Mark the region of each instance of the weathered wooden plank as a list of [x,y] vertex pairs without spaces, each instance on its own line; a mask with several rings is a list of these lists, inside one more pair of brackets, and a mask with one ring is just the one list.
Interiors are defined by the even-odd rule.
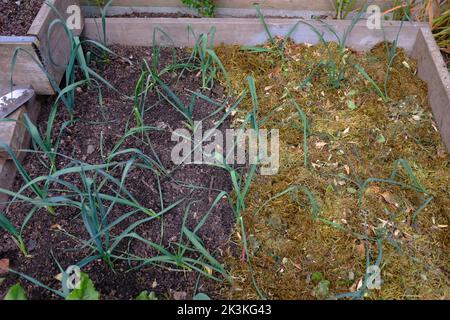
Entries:
[[[13,186],[15,178],[17,174],[17,167],[11,159],[0,158],[0,188],[11,190]],[[38,100],[29,101],[26,106],[21,108],[14,113],[10,118],[23,119],[23,114],[27,111],[32,121],[36,123],[40,107]],[[21,122],[18,122],[14,131],[14,136],[17,140],[17,145],[21,145],[13,150],[26,149],[30,144],[31,137],[26,133],[26,129]],[[4,206],[2,203],[7,201],[9,197],[3,193],[0,192],[0,210],[3,210]],[[15,153],[21,162],[26,155],[26,152]],[[2,130],[4,123],[0,123],[0,131]],[[0,86],[0,92],[4,93]]]
[[[0,188],[8,190],[11,190],[12,186],[13,186],[17,171],[16,167],[13,162],[12,160],[8,160],[0,159]],[[3,210],[4,206],[4,205],[1,204],[7,201],[9,197],[3,193],[0,192],[0,210]]]
[[[22,154],[18,150],[29,148],[30,138],[24,124],[24,114],[27,113],[31,121],[36,122],[40,108],[39,104],[34,97],[23,106],[17,110],[6,119],[0,119],[0,140],[10,146],[10,147],[15,153],[17,157],[21,158]],[[9,154],[6,150],[0,149],[0,159],[9,159],[11,158]]]
[[429,101],[435,120],[448,151],[450,152],[450,75],[439,49],[429,28],[424,26],[419,33],[413,50],[412,57],[416,59],[418,63],[418,74],[420,78],[427,82],[428,86],[428,95]]
[[[143,18],[108,18],[106,22],[107,44],[118,44],[136,46],[152,46],[152,35],[154,28],[161,28],[170,35],[172,42],[161,33],[157,33],[156,42],[161,45],[171,45],[173,40],[176,46],[192,47],[196,41],[188,31],[190,25],[196,34],[207,33],[214,25],[216,29],[215,44],[222,44],[259,45],[268,40],[265,30],[259,19],[249,19],[231,18],[209,19],[181,18],[176,19],[156,18],[149,19]],[[383,30],[368,30],[365,21],[360,21],[355,27],[347,39],[347,45],[359,51],[365,51],[377,44],[384,41],[384,36],[389,41],[395,40],[400,27],[400,22],[394,21],[385,21]],[[418,32],[423,24],[407,22],[403,25],[399,38],[399,45],[409,53],[411,52]],[[285,36],[298,20],[291,19],[267,19],[266,21],[273,36]],[[320,43],[317,35],[308,25],[300,24],[291,35],[292,39],[297,42]],[[100,19],[86,18],[83,36],[92,39],[99,40],[98,26],[102,24]],[[331,20],[327,22],[342,36],[352,21],[338,20]],[[335,36],[318,21],[307,21],[325,34],[324,38],[329,41],[336,41]]]
[[[66,31],[61,23],[54,23],[55,19],[60,19],[53,9],[45,3],[41,8],[27,34],[35,36],[39,39],[38,49],[44,64],[50,75],[55,82],[59,84],[65,71],[65,67],[70,57],[71,49],[71,45]],[[72,5],[77,5],[79,8],[79,0],[51,0],[52,4],[66,22],[71,13],[66,10]],[[84,22],[81,15],[81,24],[79,29],[72,29],[73,34],[77,35],[81,34]]]
[[39,46],[39,42],[37,38],[33,36],[29,37],[0,37],[0,86],[10,86],[11,66],[12,59],[17,48],[22,48],[18,52],[15,66],[13,72],[13,85],[17,86],[26,87],[31,85],[36,92],[46,94],[53,93],[53,90],[48,79],[46,74],[42,69],[42,65],[36,51],[36,47]]

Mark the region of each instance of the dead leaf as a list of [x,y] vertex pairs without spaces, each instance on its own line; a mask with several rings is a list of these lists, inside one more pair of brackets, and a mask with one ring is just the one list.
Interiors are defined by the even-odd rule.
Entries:
[[438,158],[445,158],[446,156],[446,152],[445,148],[439,147],[437,151],[437,154]]
[[364,257],[366,253],[365,250],[365,246],[363,242],[358,243],[360,244],[355,245],[356,252],[363,257]]
[[316,143],[315,144],[316,149],[321,150],[325,145],[326,147],[327,143],[322,141],[320,141]]
[[9,259],[3,258],[5,259],[0,259],[0,275],[2,275],[8,273],[9,269]]
[[366,192],[368,193],[375,194],[379,194],[381,190],[380,189],[379,187],[373,186],[368,188],[367,188]]
[[301,271],[303,270],[301,266],[302,265],[297,264],[293,262],[292,261],[293,266],[297,269]]
[[404,232],[402,232],[404,238],[408,241],[409,241],[413,240],[413,236],[411,234]]
[[361,279],[356,280],[353,284],[349,289],[350,292],[355,292],[360,289],[363,283],[363,278],[359,278]]
[[389,204],[393,205],[394,207],[399,208],[399,205],[395,200],[391,193],[387,192],[382,193],[381,195],[385,201]]
[[413,207],[408,205],[405,210],[405,213],[408,214],[414,211],[414,208]]
[[61,226],[58,224],[54,224],[52,225],[51,225],[50,229],[53,230],[63,230]]
[[279,65],[277,65],[274,69],[272,73],[269,74],[269,77],[278,77],[280,74],[281,70],[281,66]]
[[348,165],[344,165],[344,169],[345,169],[347,175],[350,175],[350,169]]

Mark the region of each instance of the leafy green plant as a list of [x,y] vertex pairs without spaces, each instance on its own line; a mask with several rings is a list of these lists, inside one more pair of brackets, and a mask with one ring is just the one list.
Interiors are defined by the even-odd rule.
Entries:
[[193,95],[191,101],[187,107],[180,98],[171,90],[169,86],[165,84],[153,70],[149,69],[149,71],[158,86],[156,89],[159,95],[163,97],[168,103],[186,119],[186,123],[189,128],[193,131],[194,129],[194,125],[193,114],[197,96]]
[[[77,285],[76,288],[70,291],[66,286],[63,281],[64,290],[60,291],[47,286],[34,278],[20,272],[10,269],[9,272],[16,274],[26,280],[30,282],[36,286],[44,289],[49,291],[63,299],[68,300],[100,300],[100,293],[96,290],[94,285],[92,281],[86,273],[80,272],[80,281]],[[26,293],[22,286],[18,283],[10,288],[6,296],[5,295],[5,300],[27,300]],[[60,268],[62,267],[58,263],[58,266],[64,274],[66,272]]]
[[356,64],[354,64],[353,67],[371,84],[376,91],[379,97],[385,102],[386,102],[389,100],[385,93],[373,79],[370,75],[368,75],[366,71],[360,66]]
[[200,15],[207,17],[214,17],[215,11],[215,6],[213,2],[213,0],[181,0],[182,3],[193,9],[196,9]]
[[[81,41],[79,37],[75,36],[72,31],[67,25],[64,18],[51,2],[45,2],[58,17],[50,22],[48,30],[46,34],[47,40],[47,46],[46,48],[50,63],[55,66],[65,68],[65,86],[62,90],[56,81],[48,71],[43,67],[41,63],[34,58],[33,54],[24,49],[17,47],[12,56],[10,68],[10,85],[14,83],[13,78],[14,70],[17,63],[18,54],[22,53],[28,55],[31,59],[47,76],[55,92],[58,94],[55,103],[61,100],[73,118],[73,112],[75,105],[75,100],[76,88],[85,85],[95,85],[100,89],[100,84],[106,85],[110,89],[118,92],[110,83],[89,67],[86,57],[90,55],[83,52],[83,44],[88,44],[99,49],[101,52],[113,55],[115,54],[102,44],[92,40],[85,40]],[[68,39],[70,47],[70,55],[66,65],[62,66],[55,62],[52,51],[53,43],[53,34],[54,28],[59,25],[62,27]],[[76,81],[76,73],[78,69],[85,79]]]
[[346,51],[346,43],[348,38],[358,21],[360,21],[367,7],[367,3],[352,19],[349,26],[341,36],[335,29],[327,23],[323,21],[322,23],[322,27],[335,37],[338,45],[338,58],[334,57],[329,44],[325,39],[323,33],[317,27],[310,23],[305,21],[300,21],[298,22],[308,26],[317,36],[320,42],[325,47],[328,57],[324,59],[317,65],[313,69],[311,73],[299,86],[303,88],[306,84],[310,82],[317,72],[322,68],[326,69],[329,86],[333,88],[338,88],[341,86],[341,82],[345,79],[345,75],[348,65]]
[[76,288],[69,293],[69,294],[66,298],[66,300],[98,300],[100,299],[100,295],[98,291],[96,290],[94,285],[92,281],[86,273],[81,272],[80,283],[78,284],[78,288]]
[[[369,184],[373,183],[377,183],[388,184],[401,187],[401,188],[415,192],[419,195],[419,197],[423,202],[421,206],[413,213],[411,220],[414,224],[419,213],[423,211],[434,198],[431,193],[426,190],[418,180],[415,175],[411,167],[407,161],[403,159],[399,159],[395,161],[391,174],[391,175],[388,179],[378,178],[369,178],[364,181],[360,186],[359,199],[359,203],[362,203],[363,199],[364,192]],[[406,178],[398,172],[402,169],[406,172]],[[422,196],[426,194],[426,197]]]
[[377,94],[384,102],[388,102],[390,100],[388,94],[388,84],[391,67],[397,55],[397,48],[399,36],[403,26],[404,20],[402,20],[395,40],[394,40],[390,46],[387,40],[383,28],[384,39],[387,53],[388,63],[385,76],[383,90],[380,87],[370,75],[360,66],[356,64],[352,64],[353,67],[372,85],[375,90]]
[[[61,135],[65,129],[73,123],[73,120],[66,121],[62,123],[58,136],[53,144],[52,133],[53,125],[58,108],[58,103],[54,103],[50,114],[47,123],[47,129],[45,135],[41,135],[38,129],[30,119],[27,113],[24,114],[24,125],[31,137],[31,140],[35,151],[39,150],[43,152],[44,158],[49,160],[50,164],[48,167],[50,174],[56,171],[57,168],[56,163],[56,158],[58,151],[59,143],[60,145]],[[47,166],[46,162],[44,160],[40,161],[46,166]]]
[[188,30],[196,40],[195,44],[192,51],[190,59],[199,70],[202,77],[202,87],[206,89],[211,89],[218,75],[218,71],[222,72],[224,77],[227,81],[229,87],[228,75],[222,63],[214,51],[214,40],[216,28],[212,27],[208,33],[201,34],[197,37],[191,27],[189,25]]
[[[255,176],[259,162],[260,162],[259,155],[251,165],[246,174],[241,174],[233,167],[227,164],[226,160],[229,155],[223,155],[217,152],[213,155],[217,162],[210,165],[222,168],[227,171],[230,175],[234,193],[237,201],[233,202],[231,197],[228,197],[233,209],[237,221],[235,222],[240,226],[243,244],[243,256],[242,260],[248,263],[251,272],[252,282],[259,295],[262,299],[266,299],[265,294],[259,289],[254,276],[253,268],[251,264],[245,227],[244,220],[241,213],[246,209],[245,200]],[[250,123],[251,128],[258,132],[260,123],[258,119],[259,108],[256,89],[254,79],[252,76],[248,76],[247,79],[252,102],[253,110],[247,114],[240,129],[243,129]]]
[[184,71],[197,72],[202,76],[202,87],[205,89],[211,89],[214,84],[214,81],[218,76],[219,69],[229,84],[228,76],[223,65],[212,48],[214,39],[215,30],[214,26],[208,34],[202,34],[197,38],[192,29],[188,26],[188,31],[196,38],[196,42],[190,56],[187,61],[177,62],[175,48],[173,54],[172,64],[159,70],[159,65],[160,47],[156,41],[156,31],[160,32],[168,39],[173,42],[168,34],[160,29],[155,29],[153,35],[153,45],[152,66],[146,61],[143,62],[143,69],[136,84],[134,98],[134,104],[133,111],[136,125],[141,128],[144,124],[143,122],[146,98],[149,90],[154,90],[171,106],[185,118],[187,127],[194,132],[193,112],[199,98],[207,101],[208,98],[198,92],[194,92],[188,105],[185,105],[183,102],[162,79],[163,75],[169,72],[180,71],[179,79],[183,75]]
[[384,33],[384,29],[383,28],[383,32],[385,39],[385,44],[387,53],[388,61],[384,83],[384,95],[388,101],[389,98],[388,95],[388,87],[387,89],[388,84],[391,67],[397,55],[397,48],[399,36],[403,26],[404,22],[404,20],[402,20],[395,40],[394,40],[389,49],[389,45]]
[[[160,245],[145,239],[133,232],[128,231],[128,233],[124,232],[124,237],[137,240],[157,250],[159,254],[150,258],[145,258],[132,255],[128,256],[128,261],[133,261],[140,264],[133,269],[141,268],[147,265],[172,265],[184,271],[194,271],[212,280],[221,281],[213,272],[220,274],[223,278],[230,279],[222,264],[214,258],[210,252],[206,249],[202,240],[197,234],[205,223],[207,218],[225,194],[223,191],[216,198],[208,211],[194,229],[190,230],[186,225],[187,218],[190,213],[191,203],[186,207],[178,243],[176,244],[174,250],[167,249]],[[190,256],[194,253],[194,257]]]
[[346,19],[348,15],[353,9],[355,7],[356,1],[357,0],[333,0],[331,1],[334,7],[336,15],[336,19]]
[[100,9],[102,24],[103,41],[103,45],[105,46],[107,45],[106,28],[106,20],[107,10],[108,8],[114,0],[110,0],[105,3],[104,2],[104,0],[102,0],[103,3],[99,4],[98,5]]
[[450,3],[446,0],[410,0],[406,1],[399,0],[395,0],[392,8],[386,12],[393,12],[393,20],[419,21],[428,22],[429,25],[433,33],[437,43],[443,52],[450,53]]
[[[213,155],[217,162],[211,165],[220,167],[226,170],[230,175],[234,192],[237,198],[235,208],[234,206],[235,213],[239,216],[242,211],[245,210],[245,198],[248,192],[257,169],[260,160],[258,154],[254,162],[250,165],[245,182],[241,179],[243,179],[236,169],[229,165],[226,160],[228,156],[217,153]],[[248,113],[241,127],[243,130],[247,124],[250,124],[253,130],[259,131],[258,112],[258,103],[256,90],[253,76],[248,76],[247,79],[251,96],[252,97],[253,111]]]
[[[45,199],[47,194],[45,190],[40,187],[37,183],[34,183],[28,172],[17,157],[14,151],[10,147],[10,146],[0,140],[0,148],[7,151],[11,159],[14,163],[18,171],[24,180],[37,197],[41,199]],[[0,188],[0,192],[14,197],[16,196],[16,193]],[[49,213],[55,214],[53,206],[45,206]]]
[[10,220],[6,218],[4,214],[0,212],[0,229],[2,229],[9,233],[13,240],[16,244],[24,256],[28,256],[27,248],[24,241],[22,234],[24,229],[32,215],[36,212],[33,209],[27,216],[27,217],[22,224],[22,227],[18,230],[16,229]]
[[[135,156],[125,162],[110,162],[106,164],[96,165],[80,164],[59,170],[47,176],[41,176],[31,179],[18,161],[18,169],[22,168],[26,183],[17,193],[2,189],[0,191],[12,197],[9,203],[8,207],[18,200],[32,205],[32,208],[24,221],[22,230],[29,220],[39,208],[44,207],[51,208],[63,206],[75,207],[80,211],[86,230],[91,238],[83,243],[94,250],[94,254],[86,258],[80,265],[84,265],[96,259],[102,259],[112,267],[113,251],[120,241],[115,238],[116,242],[111,244],[110,230],[116,225],[125,219],[140,212],[152,217],[159,215],[152,210],[140,205],[124,186],[127,177],[130,171],[135,165],[148,170],[153,170],[153,164],[147,161],[146,157],[135,152]],[[21,235],[21,231],[16,231],[6,219],[2,219],[2,225],[14,238],[24,253],[26,252]],[[116,205],[123,205],[129,207],[131,211],[125,212],[121,216],[109,224],[108,217]],[[38,198],[30,198],[23,195],[24,191],[43,183],[43,189],[37,189],[40,193]],[[120,181],[104,170],[112,170],[123,167]],[[64,179],[67,175],[78,175],[81,186]],[[160,215],[169,210],[181,202],[179,201],[165,209]],[[118,152],[112,155],[112,160],[125,152]],[[144,163],[136,164],[137,159],[142,159]],[[49,193],[54,196],[48,197]]]
[[211,298],[207,295],[204,293],[200,293],[196,294],[193,298],[193,300],[211,300]]
[[272,34],[268,25],[265,20],[265,18],[260,9],[259,5],[255,5],[255,9],[260,20],[263,25],[264,29],[269,40],[270,46],[269,48],[258,46],[245,46],[241,49],[248,51],[255,53],[271,53],[276,55],[281,58],[283,63],[285,59],[285,47],[291,36],[297,28],[300,22],[297,22],[288,32],[281,41],[277,41]]
[[158,300],[157,296],[156,295],[153,291],[149,293],[146,289],[145,291],[143,291],[137,296],[135,300]]
[[302,122],[303,128],[303,138],[304,158],[304,166],[308,168],[308,148],[307,141],[308,137],[310,134],[310,130],[308,120],[304,111],[303,111],[295,100],[289,92],[290,91],[287,91],[290,98],[297,111]]
[[9,288],[9,289],[4,298],[4,300],[28,300],[27,296],[24,289],[23,288],[20,284],[21,283],[18,283]]
[[366,239],[364,243],[366,259],[366,268],[365,270],[362,284],[360,288],[354,292],[350,292],[336,295],[334,299],[354,299],[352,300],[359,299],[363,299],[367,291],[369,290],[368,285],[368,281],[371,274],[369,274],[369,266],[374,266],[380,269],[383,256],[383,238],[379,230],[377,230],[376,238],[376,242],[378,247],[378,255],[375,261],[373,263],[371,257],[369,250],[367,226],[365,226],[366,232]]

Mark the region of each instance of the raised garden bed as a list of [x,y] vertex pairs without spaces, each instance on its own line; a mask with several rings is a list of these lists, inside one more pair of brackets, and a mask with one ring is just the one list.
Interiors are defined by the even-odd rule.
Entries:
[[[15,236],[22,253],[8,236],[3,240],[1,258],[7,258],[12,269],[25,273],[57,290],[62,284],[54,278],[60,271],[55,260],[65,268],[78,262],[104,298],[134,299],[142,290],[153,291],[161,298],[192,298],[198,291],[220,298],[270,298],[283,299],[349,297],[392,298],[447,298],[446,251],[448,240],[448,212],[449,158],[443,142],[450,146],[449,117],[450,80],[445,65],[426,25],[386,23],[384,31],[369,32],[363,22],[357,24],[342,47],[321,43],[311,25],[328,41],[335,38],[319,21],[304,21],[290,34],[293,41],[282,40],[296,22],[284,20],[268,20],[266,30],[258,19],[145,19],[107,18],[105,40],[98,31],[100,20],[86,19],[84,37],[104,42],[119,55],[93,48],[89,65],[110,84],[98,87],[92,82],[77,89],[73,114],[60,106],[52,125],[51,143],[58,151],[33,152],[23,161],[25,169],[44,192],[36,196],[36,191],[26,187],[15,202],[9,202],[4,215],[19,227],[33,206],[36,210],[23,233]],[[280,168],[276,175],[264,176],[250,167],[231,166],[222,169],[206,164],[173,165],[171,132],[181,127],[196,132],[193,121],[207,117],[204,129],[216,126],[222,130],[250,123],[263,129],[280,129]],[[2,293],[19,280],[32,298],[66,297],[61,291],[49,291],[9,273],[0,288]],[[193,60],[189,51],[170,47],[194,47],[201,35],[210,32],[215,29],[214,53],[197,51]],[[367,263],[383,268],[381,290],[368,290],[364,281]],[[53,105],[50,100],[39,122],[40,132],[45,133]],[[352,22],[337,21],[330,23],[340,37]],[[387,61],[392,45],[382,43],[396,40],[395,60]],[[25,184],[18,176],[11,196]],[[190,117],[183,108],[194,101],[194,112]],[[234,281],[217,286],[212,277]],[[155,38],[138,36],[155,32]],[[273,40],[268,43],[267,29]],[[190,25],[196,37],[186,29]],[[241,45],[260,47],[243,49]],[[236,217],[236,230],[231,231]]]
[[[70,42],[62,25],[58,23],[52,27],[51,35],[49,38],[49,28],[53,21],[59,17],[43,0],[22,1],[19,5],[15,1],[2,2],[2,26],[0,32],[0,67],[2,71],[0,75],[0,87],[10,86],[11,75],[9,71],[11,67],[12,59],[17,48],[24,50],[18,53],[13,76],[13,85],[26,87],[31,85],[37,94],[49,95],[55,93],[54,86],[59,84],[65,71],[65,67],[70,57]],[[79,0],[51,0],[50,2],[61,15],[63,19],[67,19],[71,13],[66,10],[71,5],[79,5]],[[74,35],[79,35],[82,29],[73,29]]]

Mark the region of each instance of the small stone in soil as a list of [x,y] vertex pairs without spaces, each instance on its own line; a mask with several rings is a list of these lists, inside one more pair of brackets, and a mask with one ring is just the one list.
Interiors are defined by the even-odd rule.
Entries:
[[95,151],[95,147],[92,145],[88,145],[87,150],[87,152],[86,153],[90,155],[91,154]]
[[9,267],[9,259],[5,259],[7,258],[3,259],[0,259],[0,275],[4,275],[4,274],[8,273]]
[[34,240],[32,239],[28,241],[27,245],[28,251],[32,251],[36,248],[37,244],[38,243]]

